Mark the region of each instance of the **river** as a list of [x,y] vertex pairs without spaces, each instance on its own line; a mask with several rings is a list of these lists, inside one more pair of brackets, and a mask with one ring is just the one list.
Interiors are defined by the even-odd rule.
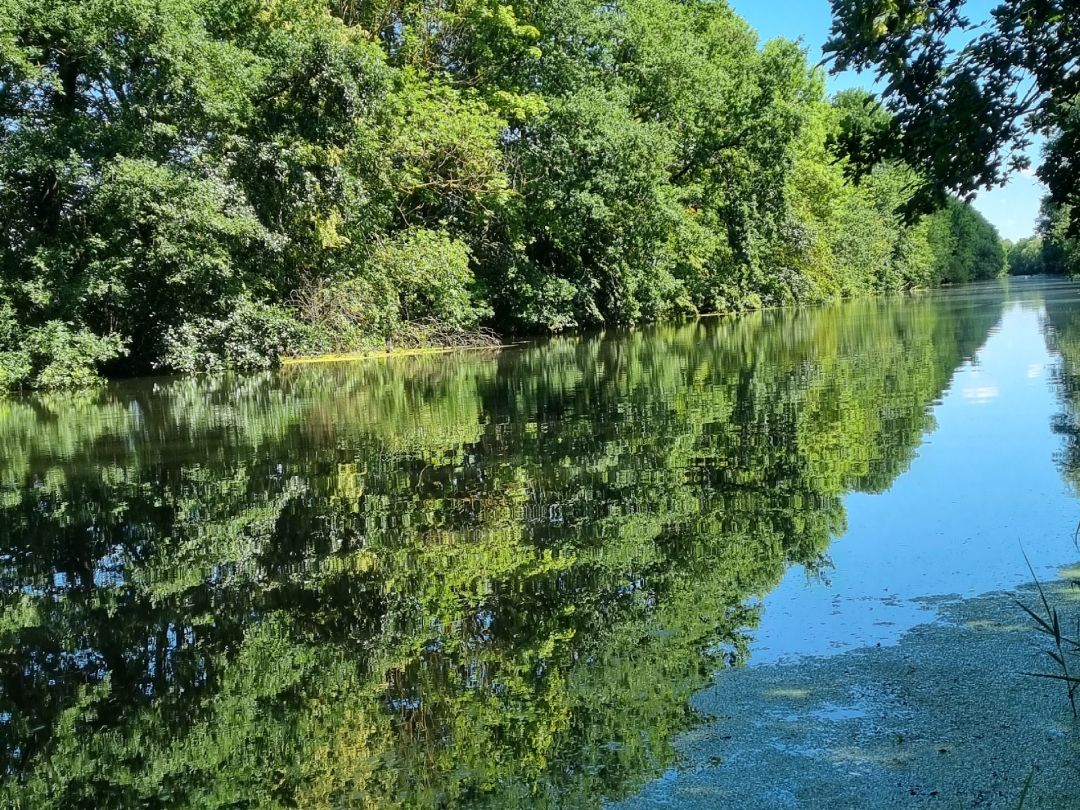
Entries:
[[[1064,686],[1030,677],[1040,641],[1008,594],[1031,598],[1025,553],[1038,577],[1051,581],[1080,555],[1074,543],[1080,478],[1080,285],[1031,278],[879,300],[553,339],[494,351],[296,366],[256,375],[131,380],[81,394],[37,395],[0,400],[0,735],[5,763],[0,799],[15,807],[590,808],[594,807],[884,807],[940,801],[943,806],[1011,806],[1033,772],[1033,801],[1056,807],[1080,781]],[[995,735],[971,731],[1009,710],[1018,714]]]

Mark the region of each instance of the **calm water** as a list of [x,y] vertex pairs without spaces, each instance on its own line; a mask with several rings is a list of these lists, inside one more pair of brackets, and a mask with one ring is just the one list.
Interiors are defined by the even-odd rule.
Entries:
[[140,381],[80,396],[62,395],[0,401],[0,733],[5,761],[0,800],[27,807],[593,807],[631,797],[662,773],[679,771],[672,740],[699,721],[688,700],[720,670],[895,641],[906,628],[932,619],[941,596],[972,596],[1025,581],[1021,543],[1041,573],[1075,560],[1076,482],[1080,480],[1080,286],[1027,280],[902,299],[547,342],[494,353],[313,366],[242,378]]

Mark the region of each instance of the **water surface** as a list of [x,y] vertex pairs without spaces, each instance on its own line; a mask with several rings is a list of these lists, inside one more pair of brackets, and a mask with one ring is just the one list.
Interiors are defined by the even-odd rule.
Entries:
[[1017,585],[1026,579],[1020,543],[1044,575],[1072,560],[1080,377],[1080,287],[1029,280],[885,300],[548,341],[500,352],[299,367],[249,377],[133,381],[86,394],[27,397],[0,402],[0,715],[5,801],[27,807],[593,807],[638,796],[647,804],[664,800],[651,780],[691,767],[676,742],[710,719],[690,698],[732,669],[895,643],[906,629],[933,619],[944,602]]

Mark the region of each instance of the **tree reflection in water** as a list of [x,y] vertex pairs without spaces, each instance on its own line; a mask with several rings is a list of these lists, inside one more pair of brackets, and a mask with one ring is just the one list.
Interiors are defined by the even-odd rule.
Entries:
[[930,423],[929,410],[957,367],[980,346],[1001,313],[1002,295],[984,291],[976,306],[963,295],[871,302],[545,342],[505,352],[303,367],[252,377],[134,382],[91,393],[0,401],[0,499],[3,800],[24,807],[590,807],[624,795],[671,763],[670,738],[695,720],[686,700],[716,669],[742,662],[756,621],[755,597],[768,593],[791,563],[822,566],[830,540],[844,529],[843,495],[851,491],[884,491],[908,464]]

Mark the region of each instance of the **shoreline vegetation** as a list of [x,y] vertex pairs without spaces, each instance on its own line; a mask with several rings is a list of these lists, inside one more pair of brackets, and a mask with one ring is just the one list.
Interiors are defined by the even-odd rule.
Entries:
[[282,356],[277,359],[281,366],[296,366],[326,363],[349,362],[363,360],[374,360],[436,355],[468,351],[499,351],[519,344],[515,342],[499,342],[489,344],[467,344],[452,346],[435,346],[408,348],[396,348],[381,350],[358,351],[336,354],[332,353],[302,356]]
[[612,5],[589,0],[455,0],[437,5],[417,0],[236,2],[232,0],[0,0],[0,389],[55,389],[93,385],[104,377],[271,367],[282,355],[321,356],[476,343],[474,336],[542,335],[830,301],[995,277],[1006,272],[1005,248],[989,222],[895,150],[895,116],[867,91],[826,96],[824,76],[796,42],[765,42],[722,1],[630,0]]
[[[606,329],[602,326],[595,329],[582,329],[560,334],[500,335],[489,330],[461,334],[458,341],[452,344],[358,348],[352,351],[304,355],[280,355],[275,361],[281,367],[372,360],[381,360],[449,354],[460,352],[496,352],[523,346],[554,337],[578,337],[587,339]],[[643,322],[625,325],[615,325],[609,328],[643,328],[664,325],[677,326],[704,320],[729,318],[788,309],[791,305],[779,305],[740,312],[704,312],[687,319]],[[920,287],[877,295],[874,300],[885,300],[892,295],[912,296],[928,292],[935,288]],[[812,306],[826,306],[840,304],[852,299],[835,299],[821,302]],[[1054,277],[1059,274],[1046,271],[1029,275]],[[953,285],[942,284],[937,289],[957,288]],[[799,305],[805,308],[812,305]]]

